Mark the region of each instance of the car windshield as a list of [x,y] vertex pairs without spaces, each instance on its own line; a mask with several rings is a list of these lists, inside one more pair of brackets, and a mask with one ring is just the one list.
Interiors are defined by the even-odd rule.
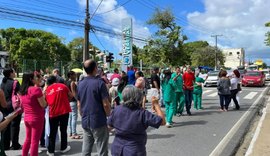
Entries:
[[260,76],[260,73],[258,72],[248,72],[247,71],[246,76]]
[[218,76],[218,72],[211,72],[207,74],[209,75],[207,76]]

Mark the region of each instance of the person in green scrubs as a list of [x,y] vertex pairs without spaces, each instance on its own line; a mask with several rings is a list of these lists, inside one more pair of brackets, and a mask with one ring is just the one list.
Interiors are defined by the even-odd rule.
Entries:
[[175,95],[176,93],[175,102],[175,106],[174,115],[176,115],[181,116],[183,112],[185,103],[185,99],[183,91],[183,80],[181,72],[180,67],[176,67],[176,71],[172,74],[172,78],[175,84],[176,88],[175,93],[176,91]]
[[164,90],[164,100],[166,112],[166,127],[171,128],[173,125],[172,119],[174,114],[175,106],[175,93],[176,87],[174,81],[171,77],[171,73],[169,69],[166,69],[165,73],[164,71],[165,77],[163,82]]
[[193,94],[194,108],[198,110],[199,109],[203,109],[202,104],[202,86],[205,81],[203,78],[199,77],[199,73],[197,73],[195,79]]

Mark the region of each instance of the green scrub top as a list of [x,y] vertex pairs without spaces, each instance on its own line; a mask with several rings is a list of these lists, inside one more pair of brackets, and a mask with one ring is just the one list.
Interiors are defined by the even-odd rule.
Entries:
[[164,98],[164,101],[169,102],[174,102],[175,98],[176,93],[175,95],[175,93],[176,87],[173,79],[172,78],[168,81],[165,80],[164,83],[164,96],[163,94]]
[[200,86],[195,83],[194,82],[194,91],[192,92],[197,93],[202,93],[202,86],[203,84],[205,81],[204,79],[200,77],[196,77],[195,80],[195,82],[201,83],[202,85]]
[[[183,82],[182,73],[179,77],[178,75],[178,78],[174,81],[176,88],[175,92],[183,92]],[[177,73],[176,72],[172,74],[172,79],[177,76]]]

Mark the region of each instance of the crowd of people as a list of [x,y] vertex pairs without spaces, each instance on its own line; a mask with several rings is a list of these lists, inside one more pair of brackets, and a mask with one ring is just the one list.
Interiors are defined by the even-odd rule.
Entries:
[[[146,142],[147,138],[146,129],[150,126],[158,129],[163,124],[170,128],[174,126],[173,117],[183,115],[185,106],[186,115],[191,115],[192,102],[195,110],[202,109],[202,86],[206,78],[201,78],[200,72],[196,72],[190,67],[176,67],[174,72],[168,68],[163,69],[155,68],[152,71],[150,84],[144,76],[143,71],[137,71],[131,66],[128,71],[120,74],[118,68],[114,69],[114,73],[108,78],[105,72],[98,65],[94,60],[88,60],[84,62],[84,71],[87,73],[77,81],[77,74],[72,71],[68,72],[66,81],[61,77],[57,68],[50,75],[48,70],[44,76],[39,71],[23,73],[22,84],[15,80],[15,71],[10,68],[4,70],[4,76],[0,91],[0,111],[1,151],[0,155],[5,155],[5,150],[17,150],[22,149],[22,155],[26,156],[30,153],[31,156],[37,156],[39,152],[39,146],[43,147],[47,147],[47,155],[53,156],[55,152],[55,145],[59,127],[60,131],[60,153],[67,153],[72,147],[68,145],[68,136],[72,139],[83,139],[82,151],[82,155],[86,156],[91,154],[94,143],[96,142],[97,151],[100,155],[104,156],[108,155],[108,148],[109,132],[113,132],[115,136],[114,140],[111,146],[111,154],[114,156],[129,155],[138,155],[142,156],[146,155]],[[228,76],[225,70],[220,70],[219,79],[217,88],[220,99],[220,110],[224,111],[228,111],[229,102],[233,99],[236,109],[240,109],[238,101],[236,97],[239,90],[239,84],[240,73],[236,70]],[[20,122],[22,118],[22,112],[26,131],[26,136],[22,147],[19,141]],[[13,107],[12,102],[12,95],[19,95],[21,104],[19,109]],[[83,136],[78,135],[77,130],[77,122],[78,114],[81,114],[81,123],[83,130]],[[146,110],[146,96],[149,90],[151,99],[151,111]],[[162,111],[161,107],[165,107],[166,116]]]

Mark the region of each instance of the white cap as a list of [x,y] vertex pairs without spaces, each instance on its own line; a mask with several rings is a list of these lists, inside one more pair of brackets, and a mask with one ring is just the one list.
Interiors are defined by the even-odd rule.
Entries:
[[119,79],[118,78],[114,78],[112,82],[112,85],[115,86],[119,85]]

